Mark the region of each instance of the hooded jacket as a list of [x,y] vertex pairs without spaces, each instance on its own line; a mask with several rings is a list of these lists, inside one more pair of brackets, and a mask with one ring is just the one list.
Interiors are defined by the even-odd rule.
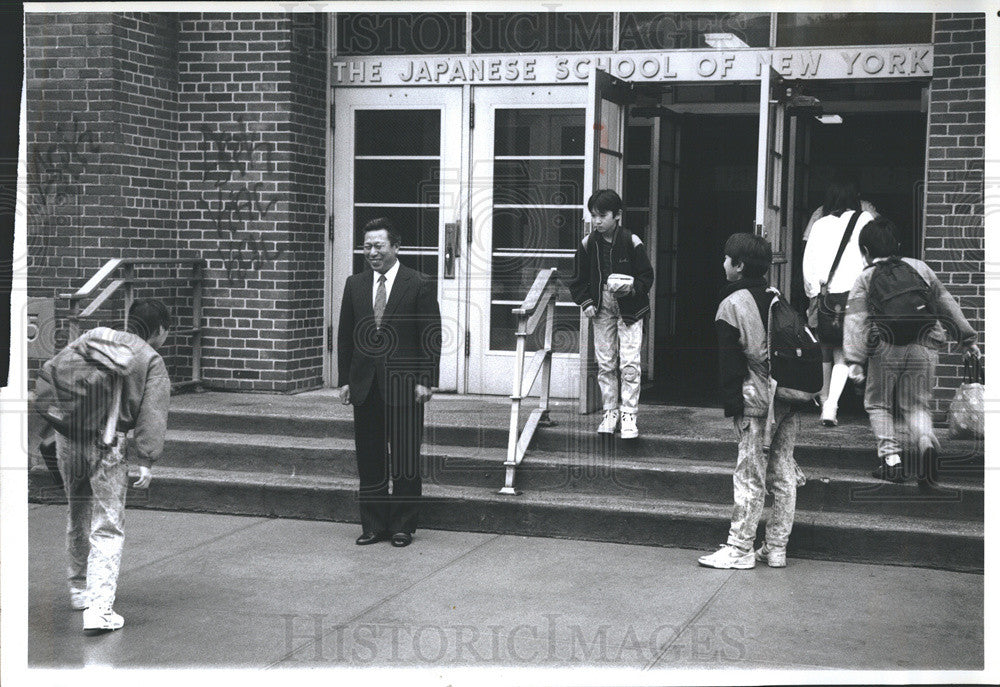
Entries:
[[770,285],[762,278],[731,281],[720,292],[721,301],[717,311],[715,322],[718,344],[719,383],[725,416],[767,417],[770,401],[766,323],[772,295],[766,291]]
[[[631,275],[634,280],[632,294],[616,296],[622,319],[629,325],[645,317],[651,311],[648,294],[653,282],[654,272],[641,239],[625,229],[619,227],[615,232],[612,240],[611,253],[612,273]],[[585,308],[592,305],[600,309],[602,294],[602,284],[608,275],[601,274],[599,252],[596,241],[604,240],[596,230],[584,237],[576,252],[574,264],[574,275],[569,285],[571,296],[580,307]]]
[[118,432],[134,431],[129,447],[131,461],[149,467],[161,454],[163,449],[169,408],[170,380],[163,359],[150,344],[137,335],[104,327],[98,327],[88,331],[69,344],[80,356],[123,376],[122,399],[117,428]]

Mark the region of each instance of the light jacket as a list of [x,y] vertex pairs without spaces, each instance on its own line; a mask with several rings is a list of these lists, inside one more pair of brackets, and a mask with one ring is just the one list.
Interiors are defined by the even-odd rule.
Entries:
[[[627,323],[631,324],[645,317],[651,311],[648,294],[654,280],[654,272],[641,239],[625,229],[618,228],[613,236],[611,251],[611,272],[633,276],[633,293],[626,295],[616,295],[621,317]],[[595,230],[586,236],[577,248],[574,264],[574,275],[569,284],[570,293],[574,301],[583,308],[593,305],[600,309],[602,293],[602,283],[608,275],[601,274],[599,252],[596,241],[602,240],[599,232]]]
[[714,319],[718,343],[719,383],[724,416],[767,417],[770,403],[767,333],[765,327],[772,296],[767,290],[769,285],[763,278],[732,281],[722,288],[721,301]]
[[[844,233],[850,220],[854,216],[854,211],[845,211],[840,216],[830,215],[822,216],[813,226],[804,250],[802,265],[805,295],[810,299],[820,293],[822,283],[826,281]],[[862,228],[875,218],[867,212],[861,210],[861,214],[845,249],[832,282],[828,287],[829,293],[842,293],[849,292],[855,280],[864,268],[865,263],[861,253],[858,241]]]
[[[954,339],[963,345],[970,346],[976,343],[977,335],[965,317],[955,299],[942,284],[931,268],[921,260],[903,257],[902,261],[913,267],[930,288],[931,311],[938,320],[917,343],[936,350],[942,349],[947,341],[946,328]],[[875,270],[872,265],[867,267],[856,280],[848,298],[844,328],[844,354],[846,363],[863,365],[872,352],[869,342],[870,327],[868,301],[869,286]]]
[[134,431],[129,446],[129,457],[132,462],[149,467],[161,454],[164,446],[170,395],[170,380],[164,361],[154,348],[137,335],[104,327],[98,327],[88,331],[69,344],[83,357],[96,362],[123,375],[122,399],[117,428],[119,432]]

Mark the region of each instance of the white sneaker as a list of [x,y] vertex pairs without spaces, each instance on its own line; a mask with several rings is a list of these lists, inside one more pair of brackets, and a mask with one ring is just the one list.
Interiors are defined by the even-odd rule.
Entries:
[[757,561],[764,562],[766,561],[768,566],[774,568],[781,568],[786,567],[786,550],[784,547],[780,548],[769,548],[765,542],[754,554]]
[[621,439],[633,439],[638,437],[638,431],[636,421],[636,414],[629,412],[621,412]]
[[73,610],[80,611],[89,607],[89,599],[86,590],[82,590],[70,589],[70,602]]
[[122,616],[116,613],[109,607],[90,607],[83,611],[83,630],[85,634],[93,634],[120,629],[124,625],[124,620]]
[[755,567],[755,558],[753,550],[745,552],[733,546],[727,544],[722,546],[719,550],[711,554],[704,555],[698,559],[699,564],[708,567],[723,569],[751,569]]
[[603,418],[597,430],[598,433],[607,434],[614,434],[617,428],[619,419],[619,414],[618,410],[606,410]]

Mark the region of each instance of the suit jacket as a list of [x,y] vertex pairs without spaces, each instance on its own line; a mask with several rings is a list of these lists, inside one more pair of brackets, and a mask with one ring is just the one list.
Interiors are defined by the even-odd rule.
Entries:
[[390,405],[408,405],[415,402],[414,388],[418,383],[431,388],[438,384],[441,343],[441,321],[435,282],[426,275],[400,264],[380,326],[375,324],[372,300],[374,273],[371,269],[351,276],[346,281],[340,315],[338,334],[338,386],[349,385],[351,404],[359,405],[367,399],[373,384],[377,384],[383,398]]

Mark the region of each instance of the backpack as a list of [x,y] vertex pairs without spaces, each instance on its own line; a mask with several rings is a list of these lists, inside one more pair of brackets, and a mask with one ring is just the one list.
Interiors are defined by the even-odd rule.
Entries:
[[96,440],[103,447],[114,445],[123,385],[123,377],[132,353],[126,346],[106,340],[98,340],[94,346],[87,340],[93,332],[114,334],[113,330],[101,329],[89,332],[70,344],[41,366],[37,377],[34,397],[31,403],[32,410],[59,434],[76,441]]
[[773,295],[768,312],[767,332],[768,340],[768,357],[770,376],[777,384],[775,398],[793,404],[811,403],[815,395],[823,388],[822,354],[819,342],[807,325],[805,320],[774,287],[766,290]]
[[911,265],[897,257],[874,263],[868,293],[869,318],[879,339],[887,343],[905,345],[915,342],[925,328],[933,325],[937,318],[932,310],[930,287]]

